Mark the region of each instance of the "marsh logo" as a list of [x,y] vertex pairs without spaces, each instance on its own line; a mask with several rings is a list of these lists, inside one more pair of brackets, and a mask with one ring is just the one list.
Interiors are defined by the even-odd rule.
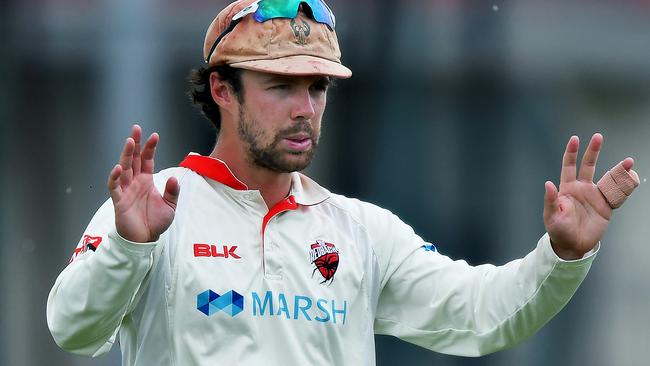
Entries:
[[242,295],[232,290],[221,295],[211,290],[207,290],[197,295],[197,309],[207,316],[211,316],[218,312],[222,311],[233,317],[242,312],[244,308],[244,299]]
[[[250,302],[247,308],[254,318],[274,318],[289,321],[299,321],[319,323],[330,323],[342,326],[346,324],[348,301],[313,297],[301,295],[291,295],[280,292],[267,291],[263,293],[253,291],[250,295]],[[197,295],[197,310],[209,317],[222,312],[234,317],[243,312],[245,300],[242,295],[233,290],[227,292],[221,295],[209,289]],[[225,318],[221,315],[219,319]]]
[[344,325],[346,321],[347,311],[347,301],[337,301],[333,299],[314,299],[308,296],[298,295],[291,296],[281,292],[275,294],[271,291],[267,291],[262,298],[257,292],[252,292],[252,297],[253,317],[274,317],[283,318],[289,320],[302,320],[310,322],[329,323]]

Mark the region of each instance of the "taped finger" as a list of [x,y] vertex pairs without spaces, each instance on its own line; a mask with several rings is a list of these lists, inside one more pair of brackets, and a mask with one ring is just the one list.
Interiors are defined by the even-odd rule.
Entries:
[[630,195],[633,191],[640,183],[636,177],[629,172],[624,168],[621,162],[610,171],[613,179],[620,188],[626,195]]
[[628,171],[624,168],[622,163],[619,164],[606,173],[598,182],[597,186],[609,204],[611,208],[615,209],[621,206],[627,198],[639,184],[638,178],[632,172]]

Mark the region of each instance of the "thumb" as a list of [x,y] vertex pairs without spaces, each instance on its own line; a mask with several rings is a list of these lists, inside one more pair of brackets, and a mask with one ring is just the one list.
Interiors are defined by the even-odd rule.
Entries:
[[176,207],[180,190],[180,186],[178,180],[174,177],[172,177],[167,180],[164,193],[163,198],[171,207],[175,209]]
[[548,222],[550,218],[555,212],[557,208],[558,191],[556,187],[552,181],[546,181],[545,184],[544,207],[544,221]]

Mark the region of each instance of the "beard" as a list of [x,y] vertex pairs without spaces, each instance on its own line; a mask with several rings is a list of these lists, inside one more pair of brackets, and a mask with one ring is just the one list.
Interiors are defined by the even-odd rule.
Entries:
[[[318,144],[319,136],[308,121],[301,119],[291,126],[283,130],[277,132],[270,143],[264,144],[264,132],[257,121],[252,119],[247,119],[244,113],[244,108],[241,108],[239,113],[238,130],[239,136],[248,146],[249,157],[255,165],[262,167],[275,172],[284,173],[289,173],[305,169],[311,162],[315,153]],[[306,151],[295,152],[283,150],[281,143],[285,138],[297,133],[307,133],[311,142],[311,148]]]

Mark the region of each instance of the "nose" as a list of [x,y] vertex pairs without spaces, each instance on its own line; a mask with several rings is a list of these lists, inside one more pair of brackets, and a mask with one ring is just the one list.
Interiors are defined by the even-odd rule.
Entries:
[[292,97],[293,101],[292,102],[291,119],[304,119],[309,120],[314,117],[315,113],[314,105],[315,101],[312,96],[308,88],[305,88],[295,93]]

